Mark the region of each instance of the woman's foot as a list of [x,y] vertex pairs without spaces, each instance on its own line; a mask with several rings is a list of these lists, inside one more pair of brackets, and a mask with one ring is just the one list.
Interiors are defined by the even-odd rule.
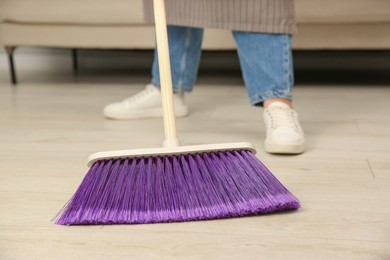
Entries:
[[[112,103],[105,107],[103,113],[105,117],[112,119],[117,119],[121,120],[126,119],[136,119],[151,118],[162,117],[162,107],[161,94],[159,89],[149,83],[144,90],[120,102]],[[173,98],[175,107],[175,111],[176,117],[183,117],[188,115],[189,111],[188,107],[185,103],[183,93],[174,93]]]
[[304,152],[306,143],[303,130],[300,125],[297,112],[291,108],[291,103],[280,101],[274,101],[266,104],[263,115],[266,127],[266,137],[264,145],[266,152],[280,154],[298,154]]

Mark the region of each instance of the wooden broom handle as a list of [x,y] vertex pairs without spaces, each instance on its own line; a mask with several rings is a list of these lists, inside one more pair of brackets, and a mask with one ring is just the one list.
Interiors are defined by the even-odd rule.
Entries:
[[165,5],[164,0],[153,0],[154,6],[154,10],[155,22],[157,45],[159,66],[160,80],[160,86],[162,97],[162,104],[164,125],[165,137],[164,146],[178,146],[179,144],[176,131],[175,114],[174,110],[172,82],[170,62],[168,39],[167,24],[166,20]]

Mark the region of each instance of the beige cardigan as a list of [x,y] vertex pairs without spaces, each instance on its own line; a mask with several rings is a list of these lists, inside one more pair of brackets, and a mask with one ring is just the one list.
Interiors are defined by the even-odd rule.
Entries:
[[[185,26],[234,30],[269,33],[277,33],[292,34],[296,32],[294,6],[294,0],[165,0],[168,24]],[[148,22],[153,22],[153,0],[144,0],[145,20]]]

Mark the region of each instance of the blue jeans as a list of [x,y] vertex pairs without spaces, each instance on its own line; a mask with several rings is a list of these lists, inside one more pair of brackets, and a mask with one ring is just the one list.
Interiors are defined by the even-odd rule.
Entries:
[[[264,100],[275,98],[281,98],[292,99],[292,89],[294,82],[293,65],[291,44],[293,36],[285,34],[270,34],[233,31],[233,35],[237,44],[237,49],[244,80],[251,105],[261,106]],[[191,92],[196,81],[201,55],[201,47],[203,36],[203,29],[177,26],[168,26],[168,33],[172,72],[172,79],[174,91],[178,91]],[[152,69],[152,85],[159,87],[160,82],[157,53],[155,53],[155,57]]]

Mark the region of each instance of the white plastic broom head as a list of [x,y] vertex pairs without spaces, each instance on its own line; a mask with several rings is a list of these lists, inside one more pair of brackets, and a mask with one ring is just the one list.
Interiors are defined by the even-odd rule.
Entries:
[[229,143],[213,144],[201,145],[181,146],[177,146],[158,148],[145,149],[123,150],[101,152],[95,153],[90,156],[88,160],[88,167],[90,167],[96,162],[102,160],[118,159],[133,158],[138,157],[136,158],[146,157],[179,155],[184,154],[191,154],[204,153],[219,152],[230,151],[247,150],[256,155],[256,150],[252,144],[247,142],[238,142],[236,143]]

